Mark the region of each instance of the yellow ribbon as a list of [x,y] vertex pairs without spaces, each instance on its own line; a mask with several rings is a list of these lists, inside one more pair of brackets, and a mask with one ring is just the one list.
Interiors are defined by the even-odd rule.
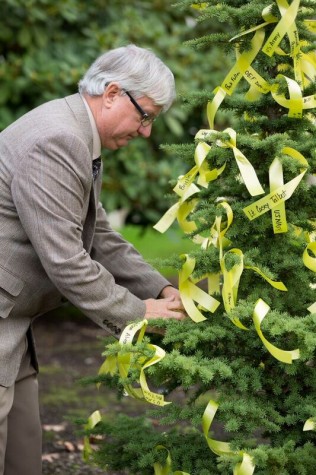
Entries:
[[[241,250],[237,249],[231,249],[230,251],[226,252],[220,262],[222,272],[223,276],[223,283],[222,294],[224,306],[227,313],[231,313],[232,309],[236,306],[237,300],[238,289],[241,276],[243,271],[243,254]],[[226,267],[225,260],[226,257],[229,253],[238,255],[240,258],[240,262],[234,265],[233,268],[228,271]],[[238,318],[231,319],[235,325],[244,330],[248,329],[242,324]]]
[[[276,17],[271,14],[271,4],[262,11],[262,15],[265,22],[249,29],[233,37],[230,42],[246,34],[256,32],[252,40],[252,47],[246,53],[240,54],[238,48],[236,53],[237,61],[225,78],[221,85],[214,90],[215,97],[207,105],[207,115],[210,129],[214,129],[214,122],[216,113],[227,94],[231,95],[243,76],[251,86],[245,97],[249,100],[256,100],[260,93],[267,94],[271,89],[271,85],[250,66],[261,48],[264,39],[264,28],[271,23],[278,23],[262,48],[263,52],[269,56],[275,54],[286,55],[278,45],[287,33],[290,44],[290,54],[293,58],[295,81],[285,77],[288,84],[290,99],[286,99],[284,95],[278,95],[274,87],[272,94],[277,103],[289,109],[289,117],[300,118],[302,114],[302,110],[316,107],[316,96],[302,97],[301,89],[315,79],[315,52],[306,54],[301,51],[295,19],[299,8],[300,0],[294,0],[290,6],[286,0],[277,0],[277,4],[282,16],[279,22]],[[316,20],[305,20],[306,25],[310,31],[316,32]]]
[[288,99],[282,94],[278,94],[278,86],[277,84],[272,87],[271,93],[275,101],[280,105],[285,108],[289,109],[288,116],[294,118],[302,118],[302,111],[316,107],[316,95],[312,95],[303,97],[301,89],[297,82],[283,75],[278,75],[277,78],[283,78],[286,80],[289,92],[290,98]]
[[237,454],[243,457],[242,463],[237,464],[234,469],[234,475],[253,475],[255,467],[252,460],[251,456],[243,451],[232,451],[229,443],[220,441],[213,439],[208,436],[209,431],[217,410],[219,406],[214,400],[210,400],[204,412],[202,419],[202,425],[203,433],[206,439],[208,445],[211,451],[220,456],[223,455],[231,456]]
[[278,93],[278,84],[274,85],[271,90],[271,93],[275,101],[282,106],[289,109],[288,116],[292,118],[302,118],[302,113],[304,106],[303,98],[301,89],[298,83],[294,80],[287,77],[283,75],[278,75],[276,79],[284,78],[287,84],[290,97],[289,99],[286,99],[284,95]]
[[[194,209],[196,201],[194,200],[186,201],[201,190],[193,183],[197,175],[199,175],[197,182],[200,186],[207,187],[208,183],[218,178],[222,173],[227,165],[225,164],[219,168],[210,169],[205,159],[212,147],[203,140],[207,137],[211,137],[212,133],[217,134],[218,132],[214,130],[206,130],[202,129],[197,133],[195,138],[200,140],[196,147],[194,157],[196,165],[185,175],[179,177],[176,185],[173,190],[181,199],[170,208],[154,226],[154,229],[162,233],[166,231],[176,219],[184,232],[190,233],[196,230],[196,224],[192,221],[187,221],[187,217]],[[229,128],[224,131],[230,137],[228,141],[216,140],[216,146],[232,149],[242,177],[247,188],[251,195],[254,196],[264,192],[260,184],[252,165],[236,146],[236,133],[233,129]]]
[[[195,156],[195,161],[196,165],[185,175],[179,177],[176,185],[173,190],[181,199],[170,208],[154,226],[157,231],[163,233],[171,226],[175,219],[177,219],[181,228],[188,234],[196,230],[196,224],[192,221],[187,221],[187,217],[193,210],[196,204],[195,200],[186,201],[201,190],[193,183],[198,173],[199,174],[198,183],[205,188],[209,182],[216,179],[221,175],[227,165],[225,164],[221,167],[210,170],[205,159],[211,147],[203,141],[206,137],[210,137],[213,133],[217,135],[218,131],[201,129],[196,135],[196,139],[201,140],[196,147]],[[254,196],[265,193],[259,181],[253,166],[236,146],[236,132],[232,128],[228,128],[223,131],[229,135],[229,140],[224,140],[216,139],[215,145],[224,148],[231,148],[233,153],[244,183],[250,194]]]
[[[299,6],[300,0],[295,0],[290,6],[286,0],[276,0],[282,17],[278,23],[263,47],[262,51],[270,57],[275,53],[283,55],[287,55],[278,46],[283,37],[287,34],[289,38],[290,46],[290,54],[293,59],[294,69],[295,81],[285,77],[288,84],[290,99],[286,99],[282,94],[280,97],[274,87],[272,94],[277,103],[289,109],[289,116],[295,118],[301,118],[303,109],[312,108],[316,106],[315,96],[302,97],[301,90],[313,80],[315,76],[315,64],[314,53],[305,54],[301,52],[301,47],[295,22]],[[250,65],[245,72],[244,77],[249,83],[251,87],[246,96],[247,99],[254,100],[258,97],[258,93],[266,93],[270,91],[271,87]],[[262,15],[266,22],[234,36],[230,41],[232,41],[241,36],[262,28],[273,22],[278,22],[277,18],[271,15],[269,6],[263,10]],[[315,31],[315,21],[304,21],[311,31]]]
[[247,100],[252,101],[256,100],[260,94],[266,94],[270,92],[271,88],[270,84],[256,71],[250,66],[245,72],[244,77],[249,84],[250,88],[246,94],[245,97]]
[[255,466],[254,466],[252,458],[247,453],[243,452],[242,457],[243,455],[243,459],[241,463],[236,464],[236,465],[233,471],[233,475],[252,475],[254,472]]
[[[220,169],[215,168],[211,171],[205,159],[212,147],[205,142],[201,140],[197,145],[195,152],[195,157],[194,155],[196,165],[198,169],[199,175],[197,183],[202,186],[206,188],[209,182],[214,180],[218,178],[224,170],[226,166],[226,164],[219,168]],[[197,139],[204,138],[203,131],[199,131],[195,137]],[[218,133],[215,131],[210,130],[206,132],[209,134],[213,132]]]
[[306,267],[314,272],[316,272],[316,257],[312,257],[310,256],[309,252],[313,253],[314,255],[315,256],[316,256],[316,242],[312,242],[308,243],[304,251],[303,256],[303,260],[304,264]]
[[308,163],[304,156],[294,149],[289,147],[282,148],[282,153],[286,154],[297,161],[302,164],[305,169],[302,168],[303,171],[296,177],[287,183],[275,189],[270,193],[264,197],[252,204],[244,208],[243,210],[249,220],[253,220],[276,207],[280,207],[280,204],[289,199],[292,195],[302,179],[306,172],[306,168],[308,167]]
[[247,69],[251,64],[259,52],[264,40],[264,31],[261,29],[256,31],[251,41],[251,45],[250,49],[244,52],[240,55],[232,69],[229,72],[222,83],[221,86],[227,94],[231,95],[234,91],[237,85],[241,79],[244,75]]
[[[316,256],[316,243],[314,240],[313,242],[309,242],[306,247],[303,254],[303,260],[304,264],[306,267],[314,272],[316,272],[316,257],[315,257],[310,256],[310,251],[315,256]],[[316,302],[313,303],[313,304],[308,307],[308,311],[311,313],[316,313]]]
[[[225,253],[220,263],[223,276],[223,283],[222,294],[224,306],[227,313],[230,314],[235,307],[237,303],[238,288],[241,276],[244,269],[250,269],[262,276],[269,284],[278,290],[283,291],[287,291],[287,289],[283,283],[279,281],[274,281],[267,277],[258,267],[252,266],[244,266],[243,257],[243,252],[239,249],[231,249]],[[235,264],[230,270],[227,270],[225,260],[229,253],[239,256],[240,262]],[[236,326],[244,330],[248,330],[240,321],[237,317],[231,320]]]
[[[229,134],[229,140],[216,139],[216,145],[223,148],[231,148],[232,150],[244,183],[247,189],[252,196],[255,196],[264,193],[264,191],[259,181],[255,171],[252,165],[248,160],[237,147],[236,139],[237,135],[235,130],[231,128],[226,128],[223,132]],[[196,135],[197,138],[204,138],[213,132],[217,131],[201,129]]]
[[[307,244],[305,249],[303,253],[303,262],[305,266],[309,269],[314,272],[316,272],[316,248],[315,235],[315,231],[309,233],[304,232],[307,243]],[[310,313],[316,313],[316,302],[312,303],[307,309]],[[296,234],[299,235],[303,232],[301,228],[297,228],[296,230]],[[314,256],[313,258],[310,254],[311,252]],[[314,225],[313,221],[312,224]]]
[[[271,210],[272,216],[273,229],[275,234],[288,232],[285,207],[285,203],[281,202],[278,206],[275,207]],[[284,185],[283,174],[283,169],[281,161],[276,157],[273,161],[269,169],[270,192],[274,192],[280,187]]]
[[[274,53],[277,47],[295,20],[299,6],[300,0],[294,0],[290,6],[286,10],[280,21],[279,21],[269,37],[266,42],[262,49],[265,54],[271,57]],[[277,0],[278,6],[281,1]]]
[[189,316],[194,322],[198,323],[207,319],[205,318],[195,303],[196,302],[207,311],[214,313],[220,304],[220,302],[215,299],[196,285],[197,280],[193,282],[192,274],[195,267],[195,259],[186,254],[180,256],[186,259],[179,273],[179,290],[184,308]]
[[[301,67],[304,74],[305,81],[306,85],[310,84],[312,82],[316,79],[316,57],[315,52],[311,52],[307,54],[301,52]],[[305,106],[306,102],[305,97],[303,100]],[[311,97],[315,97],[313,96],[308,96]]]
[[258,299],[256,303],[253,315],[253,319],[256,330],[261,340],[268,351],[278,360],[284,363],[291,364],[295,360],[300,358],[300,354],[299,349],[288,351],[282,350],[276,347],[269,342],[263,335],[261,328],[261,324],[266,315],[270,309],[270,308],[262,299]]
[[214,122],[216,113],[226,96],[226,91],[220,86],[216,88],[213,91],[215,95],[212,101],[207,102],[207,116],[210,129],[214,129]]
[[214,91],[215,95],[212,101],[207,104],[207,115],[210,129],[214,129],[214,121],[217,110],[227,94],[231,95],[234,91],[240,80],[246,75],[246,71],[249,71],[249,67],[260,50],[264,40],[264,30],[257,30],[251,41],[251,48],[239,55],[239,52],[236,62],[224,79],[220,87],[216,88]]
[[206,8],[207,7],[209,3],[208,2],[204,2],[199,4],[193,3],[192,2],[191,7],[198,10],[202,10]]
[[[261,93],[265,94],[269,92],[271,88],[269,84],[258,72],[254,70],[250,64],[249,64],[243,75],[244,79],[250,84],[250,88],[245,97],[249,100],[256,100],[259,94]],[[233,41],[238,38],[242,36],[258,30],[264,27],[272,22],[276,22],[278,20],[269,14],[269,6],[268,9],[264,9],[262,15],[266,21],[265,23],[258,25],[247,30],[233,37],[230,41]],[[236,50],[236,56],[239,61],[240,55],[238,48]]]
[[232,243],[224,236],[231,225],[233,220],[233,213],[232,209],[229,204],[225,201],[220,201],[217,206],[223,208],[226,213],[227,219],[224,223],[221,215],[216,217],[214,222],[211,228],[210,233],[208,237],[204,237],[199,235],[194,236],[193,240],[196,244],[200,244],[202,249],[207,249],[211,244],[215,247],[219,249],[220,259],[222,256],[223,248]]
[[161,445],[159,445],[154,448],[157,450],[164,450],[168,453],[167,454],[166,462],[164,467],[159,463],[158,462],[153,464],[154,470],[154,475],[191,475],[186,472],[180,471],[171,472],[172,467],[172,463],[171,456],[169,450],[165,447]]
[[[158,222],[154,226],[155,229],[162,233],[166,231],[171,226],[175,219],[177,219],[181,228],[187,233],[193,232],[196,228],[195,223],[187,221],[187,216],[191,213],[195,206],[195,201],[191,199],[188,203],[187,200],[200,191],[198,187],[193,182],[198,174],[197,184],[206,188],[210,181],[217,179],[220,174],[224,171],[226,164],[218,169],[216,168],[210,170],[207,162],[205,159],[212,147],[202,140],[197,144],[194,155],[195,165],[187,174],[178,178],[177,184],[173,190],[180,198],[180,200],[168,210]],[[201,131],[196,134],[196,139],[204,139],[203,131]],[[213,132],[218,133],[215,131],[209,130],[207,135]]]
[[[305,84],[304,78],[301,61],[302,56],[297,28],[294,21],[288,28],[287,33],[289,39],[291,52],[290,54],[293,59],[294,67],[294,71],[295,79],[301,88],[304,88]],[[277,0],[277,3],[282,16],[286,15],[289,8],[290,8],[287,0]],[[295,18],[297,14],[296,12]]]
[[304,431],[316,430],[316,423],[315,418],[309,418],[305,423],[303,428],[303,432]]
[[219,141],[220,146],[230,148],[232,149],[240,172],[243,179],[245,185],[250,194],[254,196],[265,193],[259,181],[255,171],[252,165],[242,153],[236,146],[236,131],[230,128],[224,130],[230,137],[230,141]]
[[154,226],[155,229],[163,234],[172,224],[177,217],[179,221],[183,226],[185,224],[187,232],[195,231],[195,224],[187,222],[186,219],[187,215],[194,209],[194,203],[190,202],[186,203],[189,198],[200,191],[198,187],[193,182],[198,172],[198,167],[194,166],[186,175],[179,177],[176,185],[173,190],[180,198],[178,202],[170,208],[167,211],[158,222]]
[[305,20],[305,23],[307,27],[311,32],[316,33],[316,20]]
[[[94,428],[102,419],[100,412],[96,409],[90,416],[87,423],[84,427],[85,430],[89,430]],[[91,455],[93,451],[90,443],[89,436],[84,436],[83,458],[83,459],[88,462],[90,455]]]
[[167,453],[166,463],[164,467],[159,463],[158,462],[154,463],[153,468],[154,466],[154,474],[157,475],[170,475],[171,471],[171,458],[170,453],[164,446],[160,445],[159,445],[155,447],[155,450],[159,451],[160,450],[165,450]]
[[283,282],[279,281],[274,281],[266,276],[258,267],[252,266],[245,266],[244,265],[245,269],[250,269],[254,271],[260,275],[273,287],[280,291],[287,291],[287,289]]
[[119,341],[122,347],[122,351],[119,351],[116,356],[109,356],[99,370],[99,375],[109,373],[113,375],[118,371],[120,375],[123,379],[127,378],[129,372],[132,367],[134,367],[138,370],[141,364],[139,380],[140,388],[135,388],[129,384],[124,384],[124,388],[127,394],[134,398],[146,401],[154,405],[163,406],[170,403],[165,401],[163,395],[152,392],[148,386],[145,374],[145,369],[157,363],[163,359],[165,355],[165,351],[156,345],[147,344],[147,348],[155,352],[152,358],[147,362],[142,358],[143,362],[139,360],[135,365],[132,361],[132,352],[125,352],[123,348],[125,344],[132,344],[134,338],[137,332],[140,331],[137,340],[139,344],[142,340],[148,323],[146,319],[140,322],[132,323],[126,327],[123,331]]

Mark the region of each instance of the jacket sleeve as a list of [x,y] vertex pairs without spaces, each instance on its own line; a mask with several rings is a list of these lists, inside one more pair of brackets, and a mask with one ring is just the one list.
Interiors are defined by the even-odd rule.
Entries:
[[109,332],[117,336],[129,321],[145,317],[145,303],[124,287],[117,284],[110,270],[105,268],[103,264],[92,259],[88,252],[83,248],[82,235],[84,218],[83,214],[84,204],[90,193],[92,180],[90,154],[86,144],[76,135],[63,130],[59,133],[48,133],[26,150],[12,178],[11,188],[13,200],[21,223],[36,253],[50,280],[64,296],[87,316]]
[[167,280],[147,263],[132,245],[125,240],[120,234],[112,229],[109,223],[101,203],[100,202],[97,211],[97,221],[93,243],[93,247],[91,257],[103,265],[114,277],[117,283],[129,289],[130,292],[142,299],[153,298],[157,298],[164,287],[172,284]]

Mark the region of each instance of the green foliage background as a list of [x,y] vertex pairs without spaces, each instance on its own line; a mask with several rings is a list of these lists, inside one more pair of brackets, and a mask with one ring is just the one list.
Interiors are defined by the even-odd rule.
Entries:
[[[167,207],[166,190],[170,190],[169,181],[180,173],[183,166],[182,159],[167,155],[160,150],[160,144],[185,141],[196,132],[196,127],[205,123],[204,111],[200,110],[198,95],[190,107],[184,107],[182,98],[195,91],[206,89],[211,90],[219,80],[220,72],[227,61],[216,51],[207,56],[202,52],[194,52],[182,43],[195,35],[204,33],[202,25],[196,25],[194,9],[190,12],[172,7],[171,1],[163,0],[122,1],[92,0],[1,0],[0,37],[0,129],[4,128],[22,114],[45,101],[76,92],[78,81],[86,69],[97,56],[106,50],[130,43],[149,48],[164,60],[175,74],[178,94],[178,100],[172,109],[155,123],[152,136],[149,140],[139,139],[125,148],[114,153],[104,153],[104,181],[103,200],[108,210],[127,208],[131,210],[129,217],[131,222],[147,224],[155,222]],[[212,74],[208,73],[211,65]]]

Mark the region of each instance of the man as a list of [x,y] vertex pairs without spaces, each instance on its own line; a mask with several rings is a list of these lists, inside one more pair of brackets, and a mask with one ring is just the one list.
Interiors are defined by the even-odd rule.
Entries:
[[138,136],[149,137],[154,119],[170,107],[175,95],[173,74],[152,52],[130,45],[106,53],[96,60],[79,83],[79,93],[46,103],[23,116],[0,134],[0,234],[1,238],[0,257],[0,475],[41,475],[41,430],[39,417],[36,372],[36,361],[31,332],[31,321],[68,300],[107,332],[117,337],[130,320],[160,317],[181,320],[185,314],[178,292],[168,281],[146,264],[136,250],[111,229],[99,200],[102,170],[98,175],[98,165],[101,147],[116,151]]

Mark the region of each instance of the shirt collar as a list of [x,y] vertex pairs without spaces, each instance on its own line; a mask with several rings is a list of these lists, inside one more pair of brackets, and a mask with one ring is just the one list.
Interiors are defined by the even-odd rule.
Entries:
[[93,160],[101,156],[101,143],[99,135],[93,115],[89,106],[83,95],[81,95],[81,97],[86,108],[91,126],[93,135],[93,154],[92,158]]

